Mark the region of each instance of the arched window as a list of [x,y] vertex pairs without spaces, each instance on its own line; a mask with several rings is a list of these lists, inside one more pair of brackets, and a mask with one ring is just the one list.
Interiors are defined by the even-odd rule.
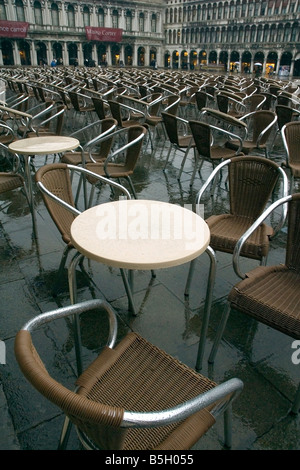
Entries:
[[181,42],[181,32],[178,28],[177,35],[177,44],[180,44]]
[[254,26],[252,26],[251,29],[250,42],[255,42],[256,32],[256,27]]
[[193,27],[191,30],[190,42],[193,43],[195,42],[195,32]]
[[192,9],[192,21],[196,21],[197,12],[195,4]]
[[144,32],[144,26],[145,22],[144,13],[140,13],[139,16],[139,30],[140,32]]
[[0,20],[7,20],[6,10],[5,7],[4,0],[0,0]]
[[98,26],[100,27],[104,27],[105,24],[104,19],[104,12],[103,8],[99,8],[98,11]]
[[178,20],[180,24],[182,21],[182,8],[180,7],[178,11]]
[[244,31],[243,27],[242,26],[239,28],[238,41],[238,42],[242,42],[243,41]]
[[250,40],[250,27],[248,26],[246,26],[245,31],[244,41],[247,42],[251,41]]
[[186,31],[186,35],[185,42],[183,38],[183,42],[190,43],[190,31],[188,28]]
[[89,8],[88,6],[84,6],[83,11],[83,22],[84,26],[90,26],[90,13]]
[[75,16],[74,7],[71,5],[68,6],[67,14],[68,22],[68,26],[72,28],[75,28]]
[[215,2],[213,5],[213,11],[212,15],[213,19],[216,19],[217,17],[217,5]]
[[51,13],[52,25],[55,26],[59,26],[59,20],[58,5],[56,3],[52,3],[51,8]]
[[119,21],[119,17],[118,12],[117,10],[113,10],[112,15],[112,24],[113,28],[118,28]]
[[228,18],[228,3],[225,3],[224,8],[224,18]]
[[174,11],[174,23],[177,23],[177,8],[175,8]]
[[157,19],[156,14],[152,14],[151,21],[151,32],[156,32],[157,24]]
[[277,36],[276,40],[277,42],[281,42],[283,39],[283,24],[279,24],[277,30]]
[[243,0],[241,14],[242,17],[245,17],[246,16],[246,12],[247,6],[246,0]]
[[268,42],[269,32],[269,26],[267,25],[265,25],[263,37],[263,42]]
[[284,32],[284,36],[283,41],[285,42],[289,42],[290,40],[291,33],[291,29],[290,24],[287,24],[285,27]]
[[271,42],[275,42],[276,38],[276,25],[272,25],[271,27],[270,34],[270,40]]
[[218,6],[218,19],[222,19],[222,6],[221,1]]
[[126,11],[125,20],[125,25],[126,31],[131,31],[132,29],[132,14],[130,10],[128,10]]
[[298,23],[294,23],[296,24],[293,24],[292,28],[291,37],[291,41],[297,41],[298,37],[299,30],[299,26]]
[[176,32],[177,31],[173,30],[173,44],[176,44]]
[[17,20],[23,22],[25,21],[25,17],[24,8],[22,0],[16,0],[16,12]]
[[226,41],[226,31],[225,27],[222,27],[221,36],[221,43],[227,42]]
[[261,6],[260,15],[263,16],[267,13],[267,2],[268,1],[264,0],[261,2]]
[[34,12],[35,24],[40,25],[44,24],[43,23],[42,18],[42,14],[41,5],[39,1],[35,1],[34,4]]
[[262,40],[262,25],[259,25],[257,29],[256,43],[257,42],[261,42]]
[[232,42],[237,42],[238,38],[238,32],[237,27],[234,27],[232,33]]
[[258,0],[255,2],[254,15],[255,17],[259,16],[259,14],[261,7],[261,1],[259,0],[258,2]]

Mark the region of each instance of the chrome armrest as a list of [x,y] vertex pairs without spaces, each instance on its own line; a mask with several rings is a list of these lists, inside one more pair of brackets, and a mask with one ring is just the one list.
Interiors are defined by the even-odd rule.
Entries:
[[[251,235],[259,226],[278,206],[282,205],[283,207],[282,215],[279,223],[275,229],[277,233],[284,224],[287,214],[287,202],[291,201],[292,195],[283,195],[285,196],[276,201],[267,208],[256,220],[251,226],[242,236],[238,241],[234,249],[233,256],[233,265],[235,273],[242,279],[245,279],[246,275],[242,271],[240,268],[240,264],[239,262],[241,249],[246,241]],[[275,232],[273,236],[274,238]]]

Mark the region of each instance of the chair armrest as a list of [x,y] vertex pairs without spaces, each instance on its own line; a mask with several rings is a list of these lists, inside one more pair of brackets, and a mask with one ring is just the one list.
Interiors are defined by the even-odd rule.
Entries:
[[65,112],[66,108],[65,104],[64,107],[60,110],[49,117],[41,122],[37,125],[36,130],[37,135],[39,135],[39,129],[44,126],[48,123],[49,123]]
[[31,332],[33,331],[43,324],[48,323],[57,319],[63,318],[74,315],[78,316],[93,309],[100,308],[105,310],[108,316],[109,322],[109,331],[107,343],[107,347],[113,348],[116,340],[117,334],[117,318],[115,313],[108,303],[102,300],[98,299],[94,299],[61,308],[45,313],[43,313],[34,317],[25,324],[22,328],[22,330]]
[[199,395],[193,399],[187,401],[175,407],[154,412],[146,412],[140,413],[138,412],[124,411],[123,420],[120,427],[155,427],[159,425],[165,425],[186,419],[188,417],[198,411],[216,403],[216,407],[211,410],[211,413],[216,416],[225,410],[243,389],[243,383],[240,379],[234,378],[221,384],[210,390]]
[[[124,152],[125,151],[130,147],[134,145],[144,138],[144,134],[142,132],[139,136],[132,141],[127,143],[107,157],[104,163],[104,170],[108,178],[110,176],[107,168],[110,162],[114,160],[117,155]],[[115,135],[121,133],[123,133],[127,131],[127,129],[122,129],[113,134]],[[106,138],[106,139],[110,137],[110,135]]]
[[241,249],[246,241],[251,235],[259,226],[278,206],[282,205],[283,207],[282,215],[278,224],[274,232],[273,238],[280,229],[284,224],[286,219],[287,213],[287,208],[286,203],[290,201],[292,197],[291,195],[286,195],[286,193],[283,197],[276,201],[267,208],[256,220],[251,226],[242,236],[238,241],[234,249],[233,256],[233,265],[235,273],[242,279],[245,279],[246,275],[241,270],[239,261]]
[[201,215],[201,212],[199,206],[201,203],[201,199],[204,193],[209,186],[224,166],[228,165],[231,161],[231,159],[226,159],[214,168],[214,169],[210,174],[201,188],[198,192],[196,199],[196,211],[198,215]]
[[227,136],[228,137],[239,141],[239,146],[237,150],[236,151],[236,155],[237,155],[241,152],[243,144],[243,139],[237,134],[231,132],[227,130],[220,128],[216,126],[210,125],[210,127],[214,130]]
[[144,101],[137,100],[133,98],[128,97],[125,95],[120,97],[122,101],[123,100],[128,100],[128,101],[136,103],[138,105],[142,105],[143,109],[144,107],[146,109],[143,111],[133,106],[128,105],[118,100],[119,95],[117,95],[117,101],[121,108],[126,110],[130,113],[131,112],[137,113],[142,115],[140,116],[145,118],[147,113],[147,103],[143,102]]
[[127,199],[131,199],[131,196],[129,192],[125,187],[118,183],[105,177],[104,177],[82,167],[71,165],[67,165],[70,170],[79,172],[80,173],[85,174],[97,179],[102,182],[120,190],[127,198]]

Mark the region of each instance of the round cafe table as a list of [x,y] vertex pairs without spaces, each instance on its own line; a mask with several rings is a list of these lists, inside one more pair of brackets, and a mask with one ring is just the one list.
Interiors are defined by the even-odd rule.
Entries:
[[[127,270],[153,270],[181,265],[195,259],[205,251],[209,251],[210,233],[208,226],[203,218],[189,209],[173,204],[157,201],[132,199],[134,200],[119,200],[98,205],[86,210],[76,217],[71,226],[71,240],[74,247],[78,250],[69,266],[69,284],[71,303],[76,303],[76,267],[82,256],[106,265]],[[206,309],[210,311],[212,289],[215,276],[210,274],[208,281]],[[130,284],[126,289],[131,309],[135,313],[134,303],[132,297],[132,288]],[[201,334],[201,357],[204,346],[207,326],[203,326]],[[215,258],[208,253],[211,259],[211,272],[215,273]],[[77,338],[77,348],[80,349],[78,331]],[[206,316],[208,322],[209,312]]]
[[72,150],[78,147],[81,143],[76,138],[65,136],[45,136],[43,137],[36,137],[20,139],[9,144],[8,148],[10,152],[20,155],[23,155],[25,168],[25,176],[29,198],[30,208],[33,215],[33,228],[34,238],[37,234],[36,225],[32,185],[30,170],[31,156],[44,156],[54,154],[59,154],[69,150]]

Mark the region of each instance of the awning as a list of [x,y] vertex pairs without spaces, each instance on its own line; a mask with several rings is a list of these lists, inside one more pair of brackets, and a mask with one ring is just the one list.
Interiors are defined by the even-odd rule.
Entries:
[[30,23],[26,22],[10,21],[0,20],[0,37],[17,38],[25,38],[27,35],[28,28]]
[[121,42],[122,38],[122,34],[123,30],[119,28],[105,28],[93,27],[89,27],[85,27],[86,32],[86,36],[88,40],[98,41],[105,42]]

